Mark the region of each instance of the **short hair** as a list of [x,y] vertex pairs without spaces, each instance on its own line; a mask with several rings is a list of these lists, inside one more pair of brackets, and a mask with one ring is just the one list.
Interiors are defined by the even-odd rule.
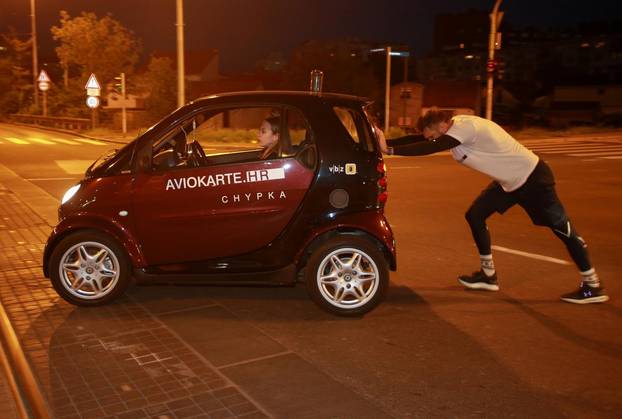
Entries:
[[421,132],[426,128],[430,127],[435,124],[442,122],[449,122],[453,116],[453,111],[445,110],[441,110],[438,108],[432,107],[422,116],[419,119],[417,123],[417,129]]

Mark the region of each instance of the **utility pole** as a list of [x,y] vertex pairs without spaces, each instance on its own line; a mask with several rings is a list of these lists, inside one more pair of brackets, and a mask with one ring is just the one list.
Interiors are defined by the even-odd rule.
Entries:
[[38,69],[37,39],[36,34],[36,27],[35,4],[35,0],[30,0],[31,12],[31,38],[32,44],[33,74],[33,78],[34,100],[35,107],[38,107],[39,102],[38,97],[37,85]]
[[489,52],[487,66],[487,80],[486,103],[486,118],[492,121],[492,114],[494,90],[493,87],[494,79],[494,75],[496,64],[494,60],[497,38],[497,30],[501,22],[503,16],[503,12],[499,12],[498,10],[502,0],[496,0],[494,7],[490,16]]
[[126,100],[126,83],[125,74],[123,71],[121,74],[121,83],[122,107],[122,131],[124,138],[127,133],[127,123]]
[[384,129],[385,135],[388,135],[389,127],[390,98],[390,91],[391,69],[391,46],[386,46],[386,69],[385,92],[385,118]]
[[184,73],[185,75],[184,62],[184,32],[183,28],[184,24],[183,15],[183,0],[176,0],[177,21],[176,25],[177,29],[177,59],[178,81],[177,85],[178,89],[177,102],[178,107],[185,105],[185,80]]

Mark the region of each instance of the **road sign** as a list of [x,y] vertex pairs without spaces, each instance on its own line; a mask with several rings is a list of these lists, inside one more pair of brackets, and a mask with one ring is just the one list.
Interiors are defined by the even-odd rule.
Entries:
[[45,70],[41,70],[37,80],[39,82],[45,82],[49,83],[51,81],[48,75]]
[[41,70],[37,80],[39,89],[44,92],[48,90],[50,86],[51,81],[45,70]]
[[94,109],[98,107],[100,103],[100,101],[98,97],[96,96],[88,96],[86,100],[86,103],[89,108]]
[[87,95],[91,97],[94,96],[100,96],[101,88],[101,87],[97,79],[93,73],[92,73],[89,78],[85,86],[85,88],[87,91]]
[[89,78],[86,85],[85,84],[85,89],[101,89],[101,87],[95,75],[92,73]]

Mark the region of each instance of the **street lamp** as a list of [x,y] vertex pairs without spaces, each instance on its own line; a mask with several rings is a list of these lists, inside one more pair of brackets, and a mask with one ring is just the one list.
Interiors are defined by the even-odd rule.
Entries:
[[409,57],[409,52],[392,52],[391,45],[384,48],[371,49],[370,52],[386,52],[386,64],[385,87],[385,111],[384,132],[388,133],[389,128],[390,104],[390,92],[391,70],[391,56]]
[[494,60],[495,52],[497,41],[497,30],[501,22],[504,13],[498,10],[502,0],[497,0],[490,15],[489,53],[487,65],[487,83],[486,106],[486,118],[492,121],[493,93],[494,72],[495,70],[496,64]]
[[177,50],[177,68],[178,76],[177,85],[178,89],[177,100],[178,107],[184,106],[185,101],[185,83],[184,54],[184,33],[183,28],[184,24],[183,15],[183,0],[176,0],[176,18]]
[[31,26],[32,46],[33,72],[33,77],[34,101],[35,107],[38,107],[38,93],[37,89],[38,75],[38,60],[37,47],[36,30],[35,7],[35,0],[30,0],[31,14]]

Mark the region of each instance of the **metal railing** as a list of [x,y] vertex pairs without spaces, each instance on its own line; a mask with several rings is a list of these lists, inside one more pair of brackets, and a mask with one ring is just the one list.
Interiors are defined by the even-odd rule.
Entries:
[[44,116],[40,115],[20,114],[11,114],[9,117],[11,121],[28,124],[72,130],[85,130],[93,128],[91,119],[83,118],[59,117]]

